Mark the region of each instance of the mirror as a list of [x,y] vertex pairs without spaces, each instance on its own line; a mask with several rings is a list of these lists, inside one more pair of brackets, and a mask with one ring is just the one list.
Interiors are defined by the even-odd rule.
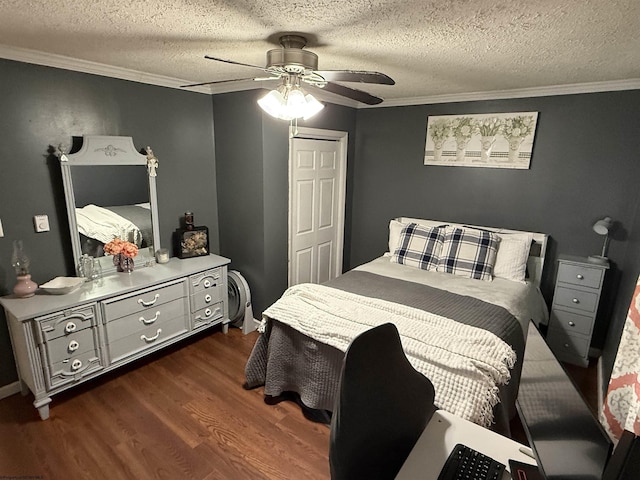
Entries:
[[[134,259],[136,268],[155,263],[154,252],[160,248],[155,176],[156,177],[157,160],[148,146],[146,156],[136,150],[131,137],[98,136],[84,136],[82,146],[77,153],[67,154],[61,149],[60,158],[74,259],[78,260],[85,253],[99,260],[103,274],[116,271],[112,257],[104,254],[104,245],[115,237],[132,242],[138,246],[138,253]],[[76,265],[76,275],[81,275]]]

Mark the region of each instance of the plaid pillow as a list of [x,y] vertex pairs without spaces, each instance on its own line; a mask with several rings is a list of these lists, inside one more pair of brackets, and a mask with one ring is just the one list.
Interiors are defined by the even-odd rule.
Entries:
[[464,276],[474,279],[492,280],[498,245],[499,237],[492,232],[474,229],[466,229],[458,227],[446,227],[444,234],[444,240],[442,250],[437,267],[437,271]]
[[442,247],[444,239],[444,230],[437,227],[428,227],[414,223],[410,223],[402,228],[398,245],[390,259],[391,262],[412,266],[426,270],[435,270],[438,264],[438,260]]

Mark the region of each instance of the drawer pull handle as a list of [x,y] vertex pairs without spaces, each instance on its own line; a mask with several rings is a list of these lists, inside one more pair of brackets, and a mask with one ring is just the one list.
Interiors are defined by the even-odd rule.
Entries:
[[572,301],[574,304],[578,304],[580,303],[579,299],[575,298],[573,298]]
[[160,311],[157,311],[153,319],[145,319],[143,316],[139,317],[139,321],[145,325],[149,325],[154,323],[159,317],[160,313]]
[[68,346],[68,350],[71,352],[75,351],[79,348],[79,344],[76,340],[72,340],[69,344]]
[[74,359],[76,360],[73,360],[71,367],[73,371],[79,370],[82,366],[82,361],[78,359]]
[[213,312],[212,311],[210,308],[207,308],[204,313],[205,313],[205,317],[207,317],[211,316]]
[[577,274],[576,277],[579,280],[583,280],[584,278],[585,277],[581,274]]
[[142,334],[140,338],[144,341],[148,343],[150,343],[158,339],[162,330],[161,328],[157,329],[156,335],[152,337],[147,337],[146,335]]
[[68,322],[65,327],[65,331],[68,333],[74,332],[75,331],[77,327],[75,323],[73,322]]
[[571,321],[569,321],[568,324],[569,326],[573,327],[575,326],[575,322]]
[[212,299],[211,295],[207,294],[204,298],[205,302],[207,303],[211,302]]
[[157,293],[156,293],[153,300],[146,302],[142,299],[138,299],[138,303],[143,306],[146,307],[148,307],[154,305],[159,298],[161,296]]
[[211,280],[207,279],[208,280],[205,280],[203,284],[205,288],[208,288],[212,286],[212,284]]

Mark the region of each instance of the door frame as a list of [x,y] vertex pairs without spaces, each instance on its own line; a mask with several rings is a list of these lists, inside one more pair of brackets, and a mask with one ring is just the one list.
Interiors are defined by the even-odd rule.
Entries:
[[348,140],[348,132],[305,127],[291,126],[289,133],[288,190],[288,270],[288,286],[291,286],[292,276],[291,268],[292,246],[292,230],[293,198],[292,183],[294,160],[294,141],[298,138],[317,140],[328,140],[337,142],[339,167],[338,172],[338,201],[340,206],[336,223],[339,232],[335,254],[336,270],[336,276],[341,276],[343,267],[344,229],[345,223],[347,162]]

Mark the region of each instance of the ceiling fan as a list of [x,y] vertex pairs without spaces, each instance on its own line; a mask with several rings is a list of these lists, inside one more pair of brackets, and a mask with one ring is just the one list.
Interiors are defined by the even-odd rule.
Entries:
[[215,84],[249,80],[260,81],[281,80],[283,86],[288,88],[298,86],[302,83],[369,105],[375,105],[381,103],[382,99],[366,92],[342,85],[334,82],[354,82],[375,84],[394,85],[394,80],[382,73],[371,71],[339,70],[318,70],[318,55],[308,50],[303,50],[308,41],[303,35],[287,34],[279,37],[279,42],[282,48],[267,50],[267,66],[263,67],[215,57],[206,54],[205,58],[216,61],[258,69],[270,75],[266,77],[259,77],[198,83],[183,86],[184,88]]

